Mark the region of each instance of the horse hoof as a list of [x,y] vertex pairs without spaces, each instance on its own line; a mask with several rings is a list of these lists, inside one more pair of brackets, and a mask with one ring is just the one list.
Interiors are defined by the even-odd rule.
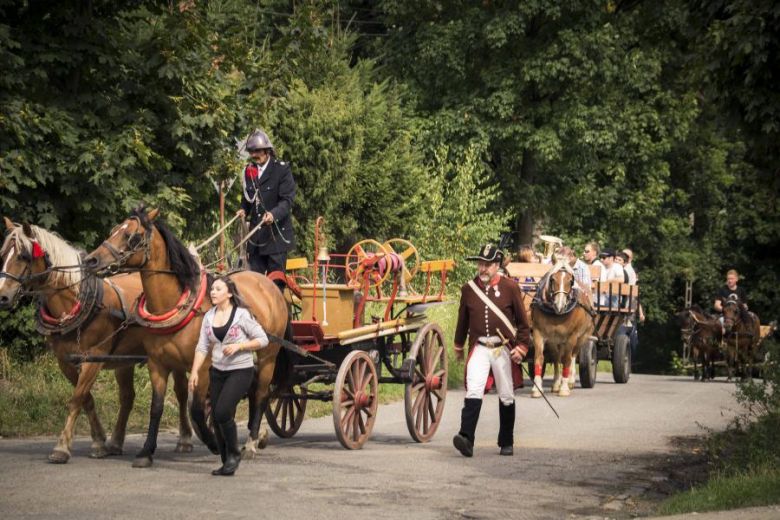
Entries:
[[567,384],[569,385],[568,386],[569,390],[570,390],[574,389],[575,385],[575,383],[571,382]]
[[152,457],[136,457],[133,462],[132,467],[135,468],[150,468],[153,463]]
[[570,395],[570,391],[567,389],[562,388],[558,393],[557,395],[560,397],[569,397]]
[[257,448],[262,450],[268,446],[270,436],[267,429],[262,429],[264,430],[260,431],[257,443]]
[[179,441],[176,446],[174,452],[175,453],[189,453],[193,451],[193,445],[194,444],[185,442]]
[[122,446],[110,444],[108,446],[107,444],[108,455],[111,456],[120,456],[123,454],[123,450]]
[[110,454],[109,449],[105,446],[101,446],[99,447],[93,448],[90,454],[90,458],[97,459],[101,459],[106,457]]
[[241,456],[240,457],[242,461],[249,460],[253,460],[256,456],[257,454],[255,450],[244,447],[241,452]]
[[54,450],[49,456],[47,460],[49,463],[56,464],[63,464],[68,463],[71,457],[70,453],[58,450]]
[[531,395],[532,398],[540,398],[542,397],[542,393],[537,391],[533,391]]

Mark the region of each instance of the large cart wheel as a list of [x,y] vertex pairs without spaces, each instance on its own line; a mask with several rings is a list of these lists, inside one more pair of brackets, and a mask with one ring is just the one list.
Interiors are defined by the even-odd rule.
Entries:
[[591,388],[595,386],[597,377],[597,366],[598,362],[597,355],[597,343],[592,340],[588,340],[583,346],[579,354],[579,361],[578,359],[581,388]]
[[362,351],[351,351],[342,363],[336,378],[333,396],[333,419],[337,437],[340,443],[347,449],[360,449],[370,436],[375,421],[378,404],[378,379],[375,366],[366,352]]
[[613,376],[616,383],[623,384],[628,382],[631,372],[631,361],[630,340],[629,335],[620,333],[616,336],[612,357]]
[[308,393],[305,388],[287,382],[279,386],[272,385],[270,391],[270,399],[265,414],[269,426],[276,435],[282,438],[289,438],[294,436],[299,429],[304,418],[307,402],[304,396]]
[[412,438],[418,442],[427,442],[433,437],[441,421],[447,390],[448,362],[441,329],[437,324],[429,323],[419,330],[411,347],[409,357],[415,359],[414,374],[413,380],[405,385],[405,412],[407,426]]

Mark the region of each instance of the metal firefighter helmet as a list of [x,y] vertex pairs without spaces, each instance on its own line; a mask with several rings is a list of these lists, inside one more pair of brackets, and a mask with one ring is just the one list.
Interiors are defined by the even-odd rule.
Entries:
[[247,139],[246,144],[246,150],[251,153],[253,151],[257,150],[270,149],[274,148],[267,134],[260,130],[254,130]]

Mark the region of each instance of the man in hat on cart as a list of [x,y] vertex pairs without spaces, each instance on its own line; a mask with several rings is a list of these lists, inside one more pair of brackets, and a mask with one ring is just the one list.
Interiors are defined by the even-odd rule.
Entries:
[[296,247],[290,212],[294,203],[296,187],[290,166],[277,160],[273,146],[267,134],[261,130],[256,130],[249,135],[245,147],[251,158],[242,175],[243,194],[240,208],[237,214],[242,218],[248,215],[251,229],[262,223],[262,225],[249,240],[247,246],[247,254],[251,270],[268,275],[277,271],[285,273],[287,253]]
[[481,409],[483,395],[493,379],[498,390],[500,427],[498,441],[501,455],[513,455],[513,433],[515,421],[514,389],[522,386],[522,375],[519,365],[527,353],[530,342],[530,331],[521,291],[516,283],[498,273],[505,254],[494,245],[485,245],[478,254],[466,259],[477,262],[478,275],[462,287],[458,319],[454,340],[454,349],[459,361],[463,360],[465,343],[468,335],[470,347],[466,367],[466,395],[462,411],[460,432],[453,439],[454,446],[466,457],[473,456],[475,432]]

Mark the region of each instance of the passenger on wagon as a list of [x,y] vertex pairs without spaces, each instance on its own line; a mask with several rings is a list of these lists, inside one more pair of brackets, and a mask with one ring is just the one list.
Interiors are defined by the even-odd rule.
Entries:
[[[602,284],[614,282],[624,282],[624,274],[623,269],[619,264],[615,262],[615,252],[611,249],[605,249],[600,253],[600,257],[603,264],[599,281]],[[605,306],[616,307],[618,303],[618,298],[616,294],[610,298],[608,294],[610,291],[600,288],[601,293],[599,299],[599,304]]]
[[576,287],[577,287],[592,300],[591,279],[590,271],[588,265],[577,257],[572,249],[568,246],[564,246],[556,253],[559,255],[569,264],[573,271]]
[[[468,335],[469,352],[466,370],[466,395],[462,411],[460,431],[453,439],[454,446],[466,457],[473,456],[475,433],[485,391],[491,372],[498,392],[500,425],[498,440],[501,455],[513,455],[513,435],[515,420],[514,388],[522,386],[522,374],[518,365],[527,353],[530,340],[530,331],[521,292],[516,283],[497,274],[504,255],[496,246],[486,245],[481,249],[480,253],[467,259],[477,262],[478,275],[462,287],[459,311],[454,340],[454,349],[459,362],[464,359],[464,346]],[[501,334],[509,340],[508,346],[502,343]]]
[[189,391],[194,391],[199,381],[198,373],[210,350],[213,362],[209,370],[209,394],[212,407],[212,421],[223,466],[211,472],[215,476],[229,476],[234,474],[240,464],[240,451],[238,446],[237,427],[234,419],[238,403],[248,392],[254,377],[255,361],[253,351],[266,347],[269,343],[266,333],[248,310],[233,281],[228,276],[221,276],[212,283],[210,295],[214,307],[207,311],[202,322],[199,340],[197,344],[189,381]]
[[593,265],[599,267],[603,269],[603,263],[599,260],[600,252],[600,245],[596,242],[590,242],[585,245],[583,253],[583,259],[585,263],[589,265]]
[[[726,279],[726,284],[719,289],[713,306],[718,313],[723,313],[723,303],[733,294],[737,296],[739,301],[745,305],[746,309],[748,305],[748,301],[747,294],[744,288],[738,286],[739,276],[736,270],[732,269],[727,272]],[[721,324],[723,334],[725,334],[724,319],[722,314],[719,319]]]
[[633,257],[633,253],[631,249],[625,249],[621,252],[626,255],[626,259],[624,269],[628,276],[628,283],[631,285],[637,285],[637,275],[633,267],[632,263]]
[[[251,270],[267,275],[273,272],[285,272],[287,253],[297,247],[292,225],[291,212],[295,199],[296,187],[290,166],[277,160],[275,151],[267,134],[256,129],[246,140],[246,150],[251,156],[251,161],[245,168],[241,177],[243,192],[241,207],[236,214],[242,217],[249,216],[251,229],[259,224],[263,224],[248,241],[247,254]],[[278,286],[283,289],[283,282],[275,280]]]

